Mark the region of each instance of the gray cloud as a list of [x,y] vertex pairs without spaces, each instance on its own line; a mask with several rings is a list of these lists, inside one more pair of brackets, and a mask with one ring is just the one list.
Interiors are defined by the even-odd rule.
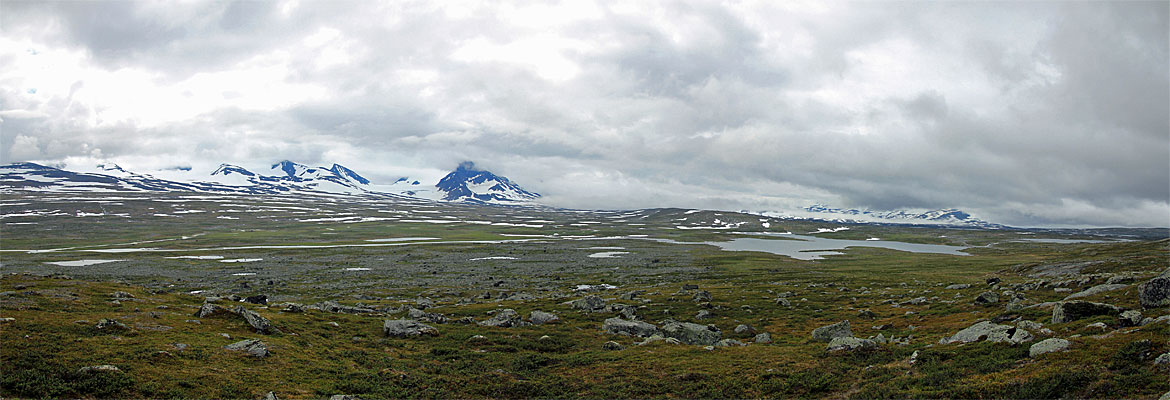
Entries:
[[995,222],[1025,225],[1170,225],[1170,45],[1166,2],[1028,3],[732,4],[592,5],[581,1],[555,5],[503,4],[460,8],[424,2],[199,2],[164,5],[130,2],[4,2],[0,30],[8,40],[0,53],[0,68],[31,72],[39,59],[52,58],[62,71],[37,79],[0,71],[0,156],[7,161],[110,158],[157,168],[213,162],[266,162],[286,158],[312,163],[341,162],[379,179],[394,179],[408,170],[433,175],[466,159],[510,177],[562,206],[600,208],[677,206],[779,211],[816,202],[877,209],[958,207]]

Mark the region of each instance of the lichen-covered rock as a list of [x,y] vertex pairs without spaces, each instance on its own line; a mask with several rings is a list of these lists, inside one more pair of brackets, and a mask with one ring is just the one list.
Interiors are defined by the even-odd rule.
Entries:
[[861,339],[849,336],[847,337],[835,337],[831,339],[826,349],[829,351],[841,351],[845,350],[852,351],[877,347],[877,345],[874,341],[866,339]]
[[772,339],[769,333],[766,332],[757,334],[754,338],[753,341],[758,344],[765,344],[772,343]]
[[1125,327],[1138,326],[1142,323],[1143,317],[1140,311],[1134,310],[1129,310],[1122,312],[1119,316],[1119,321],[1121,325]]
[[1123,289],[1130,286],[1126,284],[1100,284],[1076,293],[1066,296],[1064,300],[1070,300],[1083,297],[1086,297],[1105,292]]
[[200,308],[194,315],[195,317],[200,318],[212,317],[222,315],[229,315],[233,313],[229,310],[216,304],[204,303]]
[[485,321],[479,323],[479,325],[486,326],[500,327],[507,328],[520,326],[524,324],[524,322],[516,311],[512,309],[501,309],[493,317]]
[[1017,329],[1013,326],[996,324],[989,321],[981,321],[973,325],[958,332],[950,338],[945,338],[940,341],[941,344],[958,343],[968,343],[981,341],[985,340],[993,342],[1011,342],[1012,337]]
[[1063,351],[1069,348],[1071,344],[1068,340],[1057,338],[1049,338],[1036,343],[1030,346],[1029,351],[1029,357],[1036,357],[1043,354],[1054,352]]
[[780,297],[775,300],[776,304],[782,306],[786,307],[790,307],[791,306],[791,302],[790,300],[786,298]]
[[615,351],[619,351],[624,349],[624,347],[620,344],[614,341],[607,341],[607,342],[603,344],[603,349],[608,350]]
[[1118,315],[1122,310],[1114,305],[1076,300],[1071,301],[1057,303],[1053,308],[1052,323],[1062,323],[1074,321],[1094,316],[1103,315]]
[[1034,340],[1035,337],[1029,332],[1027,330],[1023,329],[1016,328],[1009,340],[1010,343],[1015,344],[1025,343]]
[[974,302],[978,305],[984,305],[998,303],[999,301],[999,294],[992,291],[988,291],[982,293],[975,298]]
[[648,337],[652,336],[658,332],[658,328],[652,324],[640,321],[630,321],[617,318],[608,318],[603,323],[602,329],[607,333],[643,337]]
[[530,322],[537,325],[541,325],[560,321],[559,317],[554,314],[546,312],[538,311],[533,311],[530,313],[529,320]]
[[268,305],[268,300],[267,296],[263,294],[258,295],[249,296],[244,298],[244,301],[248,303],[260,305]]
[[661,331],[664,336],[676,339],[685,344],[698,345],[713,345],[721,339],[722,333],[719,329],[713,326],[682,322],[672,322],[662,326]]
[[709,319],[714,317],[714,315],[708,310],[701,310],[696,313],[695,318],[696,319]]
[[615,303],[607,305],[604,309],[607,312],[618,313],[623,318],[633,320],[641,319],[639,312],[637,307],[629,305]]
[[740,324],[735,327],[733,331],[734,333],[742,335],[755,335],[755,329],[748,325],[744,324]]
[[849,321],[846,320],[835,324],[819,327],[814,330],[811,335],[814,340],[822,341],[826,342],[830,341],[834,338],[841,337],[853,337]]
[[1030,331],[1037,331],[1043,328],[1042,324],[1029,320],[1023,320],[1018,322],[1016,326],[1020,329],[1024,329]]
[[1154,365],[1158,366],[1164,369],[1170,368],[1170,353],[1164,353],[1156,357],[1154,361]]
[[1145,308],[1153,308],[1170,306],[1170,269],[1168,269],[1159,276],[1139,285],[1139,298],[1141,306]]
[[416,337],[424,335],[434,336],[438,336],[438,331],[433,327],[426,325],[414,320],[402,319],[398,320],[384,320],[383,332],[386,336],[395,337]]
[[237,351],[243,351],[254,357],[261,358],[267,357],[270,354],[266,344],[258,339],[249,339],[233,343],[225,346],[225,349]]
[[238,306],[234,312],[244,318],[251,327],[255,329],[258,333],[269,334],[274,334],[281,333],[281,331],[272,325],[270,321],[255,312],[248,310],[241,306]]
[[580,299],[570,302],[570,306],[574,309],[589,312],[595,312],[605,309],[606,301],[595,295],[591,295]]
[[951,290],[960,290],[969,288],[972,286],[969,284],[953,284],[945,287],[944,289]]

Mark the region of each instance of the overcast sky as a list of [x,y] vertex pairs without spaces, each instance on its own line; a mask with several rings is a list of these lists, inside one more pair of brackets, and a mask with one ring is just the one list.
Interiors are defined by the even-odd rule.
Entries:
[[583,208],[697,207],[729,210],[782,211],[818,203],[881,210],[908,208],[960,208],[989,221],[1022,226],[1170,226],[1170,35],[1168,2],[727,2],[591,2],[574,0],[562,3],[309,1],[24,2],[3,0],[0,13],[0,160],[57,163],[76,168],[107,160],[139,173],[184,166],[204,175],[221,162],[254,165],[289,159],[311,165],[341,163],[383,184],[405,175],[433,181],[465,159],[545,195],[548,205]]

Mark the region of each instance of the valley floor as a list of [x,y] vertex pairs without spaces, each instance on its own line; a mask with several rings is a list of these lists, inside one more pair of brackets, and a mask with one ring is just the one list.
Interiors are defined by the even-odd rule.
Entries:
[[[661,243],[643,237],[692,242],[728,240],[722,232],[675,229],[680,223],[750,222],[754,216],[656,211],[586,214],[551,210],[366,204],[298,203],[274,212],[265,201],[130,197],[103,202],[102,215],[83,220],[78,200],[32,195],[5,198],[4,214],[31,214],[3,219],[0,261],[0,397],[169,398],[321,398],[344,394],[365,398],[711,398],[1159,398],[1170,390],[1170,309],[1165,304],[1143,307],[1138,295],[1170,267],[1170,240],[1098,243],[1016,242],[1017,232],[859,226],[820,236],[859,240],[874,236],[911,242],[971,246],[964,255],[914,253],[856,246],[818,260],[800,260],[769,253],[723,251],[714,246]],[[802,221],[770,221],[770,231],[812,232],[832,226]],[[848,320],[848,329],[823,329]],[[359,220],[394,214],[395,220]],[[443,216],[460,222],[433,223]],[[359,221],[326,220],[357,216]]]

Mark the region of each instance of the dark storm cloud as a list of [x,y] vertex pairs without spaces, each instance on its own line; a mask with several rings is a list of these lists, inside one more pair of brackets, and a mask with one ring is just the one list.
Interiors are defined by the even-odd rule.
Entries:
[[[397,169],[442,171],[468,159],[543,193],[556,205],[603,208],[680,206],[781,211],[817,202],[878,209],[959,207],[991,221],[1028,225],[1170,225],[1170,91],[1166,2],[1026,3],[947,2],[719,4],[468,4],[453,6],[428,2],[214,2],[170,3],[102,2],[3,2],[0,19],[5,38],[0,63],[18,72],[0,73],[0,155],[6,159],[116,158],[162,168],[179,161],[266,162],[287,158],[313,163],[343,162],[370,169],[374,178],[397,178]],[[38,76],[37,60],[50,60],[61,72]]]

